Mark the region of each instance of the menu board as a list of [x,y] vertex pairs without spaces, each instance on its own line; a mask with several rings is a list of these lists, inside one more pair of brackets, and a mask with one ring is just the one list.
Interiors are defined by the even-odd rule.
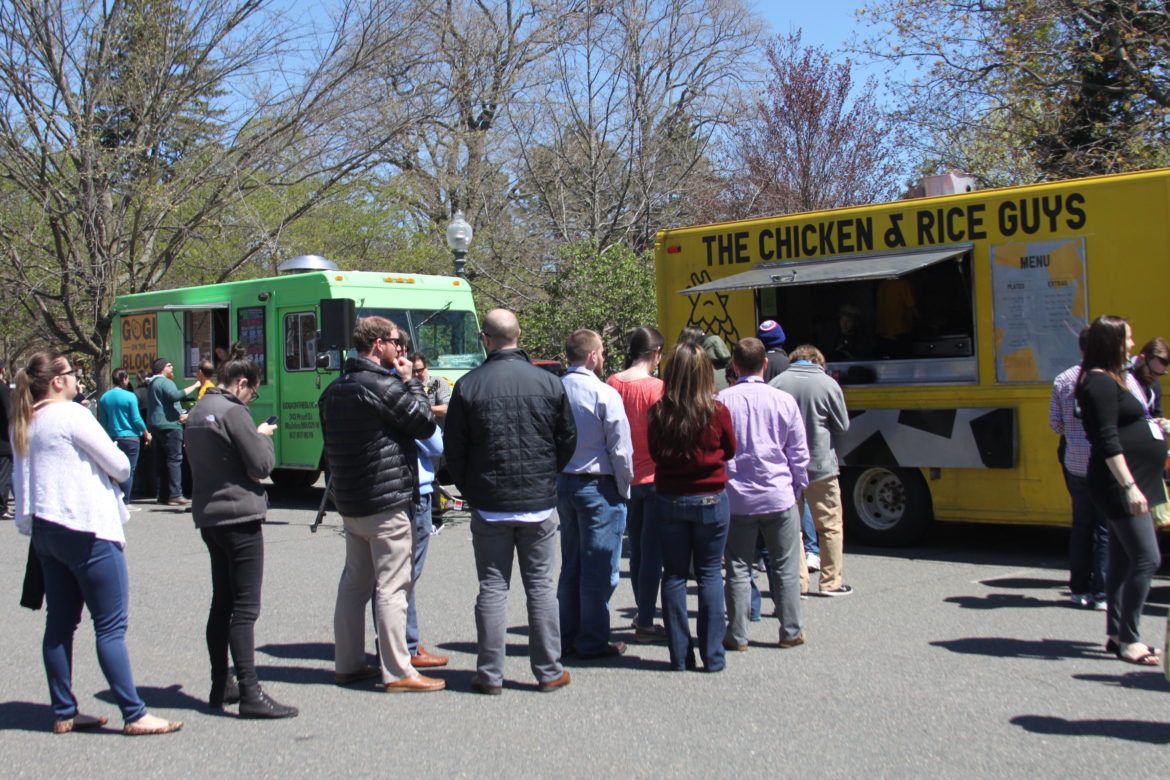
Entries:
[[1084,238],[993,246],[991,250],[994,338],[997,381],[1001,383],[1027,383],[1050,382],[1062,371],[1080,360],[1078,337],[1080,330],[1087,325],[1088,305],[1086,282]]
[[249,358],[260,366],[262,381],[266,379],[265,320],[265,307],[246,307],[237,310],[237,326],[238,342],[245,347]]

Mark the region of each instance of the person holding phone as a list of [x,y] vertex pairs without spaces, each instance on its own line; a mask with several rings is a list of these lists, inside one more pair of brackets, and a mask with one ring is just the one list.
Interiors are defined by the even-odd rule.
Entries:
[[[255,426],[246,406],[259,397],[260,366],[246,357],[246,351],[238,344],[232,347],[232,356],[218,367],[218,386],[210,388],[187,416],[186,449],[192,468],[193,489],[192,512],[211,559],[212,597],[206,629],[212,683],[207,706],[218,711],[226,704],[239,703],[239,717],[269,719],[295,717],[299,710],[276,702],[264,692],[259,683],[254,662],[254,625],[259,615],[263,569],[263,527],[268,501],[260,481],[269,475],[275,464],[273,437],[275,418]],[[235,682],[228,675],[229,651],[235,666]]]

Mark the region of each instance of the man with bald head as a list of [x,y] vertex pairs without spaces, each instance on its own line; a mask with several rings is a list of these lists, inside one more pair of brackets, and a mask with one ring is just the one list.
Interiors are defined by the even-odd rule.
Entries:
[[447,468],[472,510],[471,528],[479,587],[475,610],[478,639],[477,674],[471,682],[472,691],[493,696],[502,693],[507,629],[506,602],[514,555],[518,561],[528,603],[530,638],[530,663],[540,691],[552,692],[569,683],[570,677],[560,664],[560,622],[553,573],[558,527],[554,509],[557,503],[557,476],[574,455],[577,437],[573,415],[562,383],[550,373],[532,365],[526,353],[517,346],[521,330],[514,312],[495,308],[484,317],[481,334],[488,355],[484,363],[457,382],[450,400],[445,433]]

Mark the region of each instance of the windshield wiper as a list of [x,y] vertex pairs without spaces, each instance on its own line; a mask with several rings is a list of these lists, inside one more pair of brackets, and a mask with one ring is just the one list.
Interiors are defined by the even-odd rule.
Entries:
[[448,301],[442,308],[436,311],[419,323],[414,325],[416,332],[422,328],[422,326],[438,315],[445,312],[451,308],[453,302]]

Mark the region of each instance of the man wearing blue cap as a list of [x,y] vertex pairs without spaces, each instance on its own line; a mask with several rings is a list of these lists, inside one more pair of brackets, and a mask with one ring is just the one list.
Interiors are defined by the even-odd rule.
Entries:
[[761,322],[757,330],[757,338],[765,345],[767,361],[764,376],[764,381],[769,382],[775,377],[785,371],[790,366],[790,360],[783,346],[786,338],[786,334],[780,324],[774,320],[769,319]]

